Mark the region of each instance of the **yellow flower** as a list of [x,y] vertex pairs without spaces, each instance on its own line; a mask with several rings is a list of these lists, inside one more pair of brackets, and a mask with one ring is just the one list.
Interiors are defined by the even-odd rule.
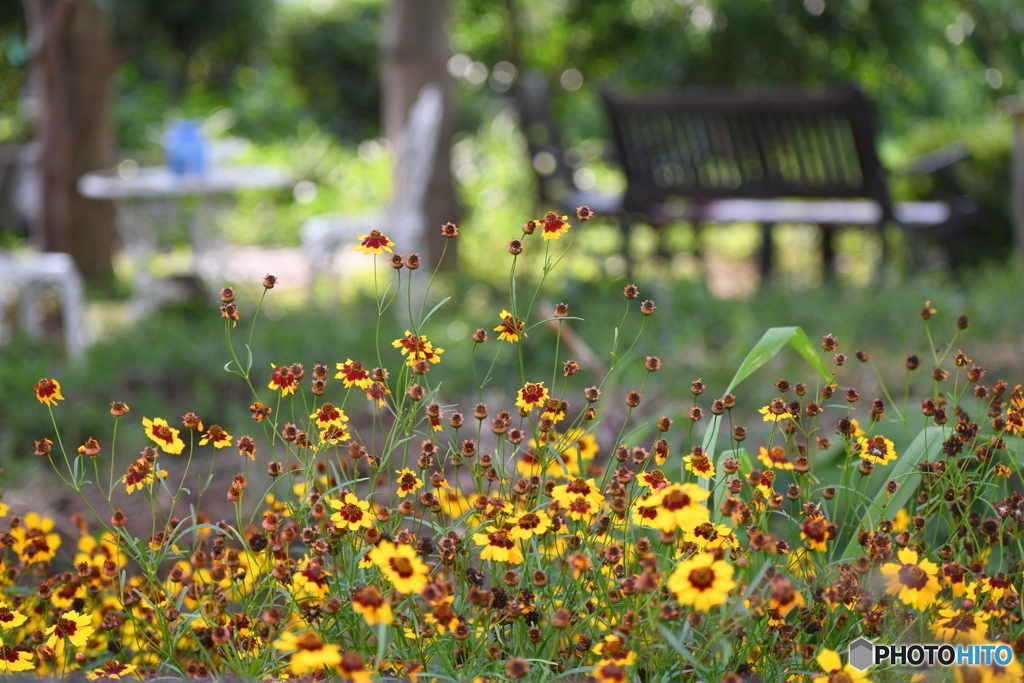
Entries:
[[183,441],[179,436],[179,430],[171,427],[163,418],[156,418],[152,420],[144,417],[141,422],[146,429],[146,435],[160,447],[165,452],[176,455],[181,454],[184,449],[185,445]]
[[555,486],[552,490],[552,498],[557,501],[561,506],[567,507],[580,496],[584,497],[596,506],[600,505],[603,501],[604,497],[593,478],[589,479],[575,478],[570,484]]
[[790,460],[784,449],[780,446],[773,446],[770,451],[766,448],[762,447],[759,449],[758,460],[762,462],[766,467],[785,470],[794,470],[794,465]]
[[288,665],[292,673],[299,675],[313,673],[320,669],[335,666],[341,663],[341,653],[337,646],[323,643],[319,634],[315,631],[307,631],[301,635],[288,632],[284,633],[272,644],[276,649],[284,651],[293,651]]
[[518,319],[506,310],[502,310],[500,315],[502,322],[493,330],[502,332],[498,337],[498,341],[506,340],[512,343],[519,341],[528,336],[524,330],[524,322]]
[[929,627],[934,634],[936,638],[947,642],[964,643],[984,643],[990,615],[982,611],[976,612],[965,609],[956,610],[949,608],[944,608],[939,610],[938,616]]
[[897,457],[893,442],[880,435],[876,435],[872,439],[862,437],[858,441],[858,449],[855,454],[866,460],[883,465],[898,458]]
[[396,482],[400,485],[398,495],[403,497],[414,492],[423,486],[423,481],[418,478],[412,470],[405,468],[402,470],[395,470],[399,476]]
[[908,548],[903,548],[898,551],[898,563],[887,563],[881,569],[882,574],[888,579],[887,593],[898,596],[903,603],[922,611],[934,603],[941,586],[937,577],[938,568],[932,561],[920,559],[917,552]]
[[826,552],[828,548],[827,543],[830,537],[829,528],[831,524],[820,514],[816,514],[807,518],[800,524],[801,532],[801,539],[804,540],[807,548],[815,551]]
[[487,526],[487,533],[474,533],[474,542],[483,547],[481,554],[481,559],[490,561],[507,562],[514,564],[522,563],[524,559],[522,553],[508,531],[491,526]]
[[872,683],[867,677],[867,674],[849,665],[843,666],[839,654],[833,650],[822,649],[815,660],[827,675],[815,678],[813,683],[833,683],[839,681],[846,683]]
[[510,532],[510,537],[516,540],[527,540],[535,536],[539,536],[547,532],[552,527],[552,522],[548,514],[542,510],[538,510],[535,512],[528,512],[514,518],[510,521],[513,526]]
[[355,385],[366,390],[371,381],[370,375],[364,368],[362,363],[348,359],[343,363],[337,363],[336,368],[340,371],[335,375],[335,379],[342,379],[345,388],[350,388]]
[[388,541],[383,541],[368,553],[369,559],[382,570],[384,574],[400,593],[416,593],[423,589],[427,582],[428,567],[417,557],[415,549],[407,544],[399,544]]
[[0,629],[5,630],[16,628],[22,625],[27,620],[27,616],[17,611],[11,610],[9,606],[5,603],[0,602]]
[[685,469],[704,479],[709,479],[716,475],[714,464],[703,451],[699,446],[695,446],[691,455],[684,456]]
[[378,230],[372,230],[369,234],[359,235],[360,244],[355,247],[356,250],[367,255],[372,254],[379,255],[385,252],[392,253],[391,247],[395,244],[391,240]]
[[352,605],[355,612],[362,615],[368,626],[373,626],[379,623],[393,624],[393,614],[390,604],[384,600],[379,590],[372,586],[365,586],[352,594]]
[[292,588],[293,593],[298,599],[307,598],[322,598],[329,594],[331,589],[329,584],[330,572],[323,565],[323,561],[319,558],[314,558],[306,561],[304,568],[296,572],[292,576],[293,583]]
[[319,409],[310,415],[310,418],[315,420],[317,427],[324,430],[331,426],[344,427],[344,423],[350,420],[344,411],[337,408],[332,403],[324,403]]
[[695,484],[673,484],[660,488],[643,501],[643,506],[654,509],[655,518],[643,523],[668,533],[678,528],[687,529],[709,519],[709,511],[702,503],[711,493]]
[[369,502],[359,500],[355,494],[347,493],[342,501],[332,498],[327,501],[337,511],[330,518],[339,529],[345,529],[356,531],[361,528],[369,528],[372,524],[372,516],[369,512]]
[[739,547],[739,542],[731,528],[723,524],[716,525],[709,521],[703,521],[690,528],[684,528],[684,541],[695,544],[702,549],[725,547]]
[[545,241],[552,239],[559,239],[561,235],[565,233],[569,230],[570,226],[567,222],[567,216],[558,216],[552,212],[548,212],[544,218],[536,221],[537,225],[543,227],[542,236]]
[[724,603],[736,583],[732,578],[734,570],[732,566],[722,560],[716,560],[711,554],[700,554],[678,564],[668,580],[667,585],[681,604],[689,605],[700,611],[706,611],[713,607]]
[[4,643],[0,640],[0,672],[9,674],[22,671],[26,671],[34,669],[33,656],[31,652],[23,650],[16,650],[13,646]]
[[153,464],[142,457],[129,465],[124,476],[122,477],[122,481],[126,486],[126,491],[130,496],[135,490],[140,490],[145,486],[152,484],[157,478],[162,479],[166,477],[167,473],[165,470],[155,471]]
[[771,401],[769,405],[762,408],[757,411],[763,415],[763,422],[776,421],[794,417],[790,412],[785,402],[780,398],[776,398]]
[[114,660],[107,660],[100,669],[95,669],[87,674],[87,680],[98,681],[101,683],[108,683],[111,681],[119,681],[123,678],[134,678],[133,674],[135,673],[136,669],[135,665],[130,663],[123,664]]
[[72,645],[78,648],[84,648],[89,638],[93,633],[92,618],[80,614],[76,611],[72,610],[59,617],[56,623],[46,631],[46,635],[50,636],[46,644],[52,648],[60,641],[66,639],[70,641]]
[[59,381],[53,379],[43,378],[38,381],[34,388],[35,395],[40,402],[47,404],[51,406],[55,406],[58,400],[65,400],[61,394]]
[[25,516],[21,525],[12,529],[10,533],[15,539],[14,550],[22,561],[28,563],[42,562],[51,560],[55,557],[57,549],[61,546],[61,536],[56,533],[49,533],[54,525],[53,520],[47,517],[42,517],[34,512],[29,512]]
[[232,437],[218,425],[211,425],[206,432],[201,438],[199,442],[201,446],[211,442],[217,450],[231,445]]
[[270,364],[273,370],[271,379],[267,388],[280,391],[282,397],[295,393],[298,383],[297,379],[292,371],[290,366],[285,366],[279,367],[274,364]]
[[391,345],[395,348],[399,348],[402,355],[407,355],[408,359],[407,363],[410,367],[414,366],[417,360],[426,360],[432,363],[439,363],[441,359],[440,355],[444,353],[444,349],[434,347],[425,335],[416,335],[407,330],[404,337],[393,341]]

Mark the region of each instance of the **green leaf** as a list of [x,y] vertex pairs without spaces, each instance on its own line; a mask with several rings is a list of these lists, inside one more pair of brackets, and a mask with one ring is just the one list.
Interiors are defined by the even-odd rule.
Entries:
[[[832,376],[822,361],[818,352],[800,327],[778,327],[768,329],[747,355],[724,393],[730,393],[745,379],[762,367],[773,358],[789,343],[825,381],[830,381]],[[703,447],[705,451],[715,461],[716,469],[720,468],[723,457],[715,457],[714,447],[723,421],[717,418],[706,434]],[[707,487],[708,481],[702,481],[702,486]]]
[[427,322],[437,310],[452,298],[449,296],[444,299],[435,305],[427,315],[423,319],[420,323],[421,326],[425,326]]
[[[889,496],[884,488],[880,489],[860,517],[859,528],[866,529],[876,528],[878,523],[883,516],[893,517],[897,511],[905,505],[917,488],[917,481],[921,475],[918,465],[923,461],[937,459],[941,453],[944,439],[942,428],[934,426],[921,431],[904,453],[900,454],[889,472],[884,472],[886,480],[893,479],[899,482],[899,488]],[[858,557],[860,553],[856,529],[839,559],[848,559]]]

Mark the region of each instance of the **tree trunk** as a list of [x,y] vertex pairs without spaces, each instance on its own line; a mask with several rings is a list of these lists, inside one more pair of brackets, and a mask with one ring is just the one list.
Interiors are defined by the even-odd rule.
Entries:
[[[459,211],[452,177],[450,157],[451,140],[458,128],[459,117],[453,84],[447,70],[447,64],[451,54],[447,29],[449,0],[390,0],[386,10],[381,33],[382,85],[383,98],[382,111],[385,132],[389,140],[395,141],[405,124],[409,110],[423,86],[433,81],[441,87],[444,97],[444,106],[438,150],[427,191],[424,209],[427,219],[428,263],[436,263],[445,244],[439,227],[448,222],[457,222]],[[446,266],[451,267],[455,262],[453,250],[456,240],[447,245]]]
[[32,64],[33,91],[38,106],[36,127],[39,144],[40,218],[35,230],[35,245],[44,250],[71,253],[84,278],[91,281],[107,279],[112,275],[112,255],[115,232],[113,207],[110,202],[85,199],[78,194],[76,184],[82,174],[109,166],[113,161],[112,78],[116,66],[113,54],[110,15],[88,0],[25,0]]

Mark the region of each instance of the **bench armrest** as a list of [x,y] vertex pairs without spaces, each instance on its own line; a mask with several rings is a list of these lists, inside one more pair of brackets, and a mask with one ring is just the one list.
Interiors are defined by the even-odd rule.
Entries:
[[907,166],[906,175],[911,176],[929,175],[950,167],[956,163],[969,158],[970,154],[967,144],[959,139],[927,154],[912,158]]

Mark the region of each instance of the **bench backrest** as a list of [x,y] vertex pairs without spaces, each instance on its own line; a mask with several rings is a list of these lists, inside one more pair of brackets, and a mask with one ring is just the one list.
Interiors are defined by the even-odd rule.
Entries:
[[603,95],[628,186],[625,199],[627,210],[643,212],[647,207],[677,199],[711,200],[726,198],[868,198],[879,202],[886,218],[891,218],[891,204],[877,153],[868,100],[855,86],[816,92],[793,90],[748,93],[717,91],[693,91],[669,96],[634,99]]

